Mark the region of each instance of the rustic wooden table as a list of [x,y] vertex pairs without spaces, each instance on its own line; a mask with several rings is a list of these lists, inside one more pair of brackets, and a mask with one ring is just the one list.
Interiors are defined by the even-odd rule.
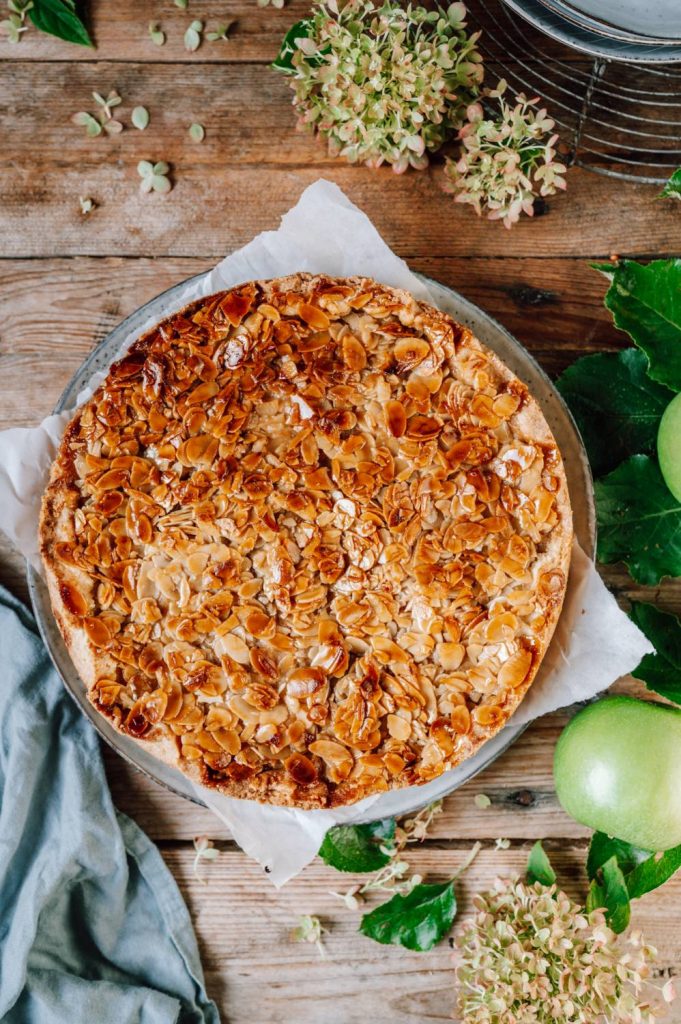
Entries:
[[[441,167],[401,177],[333,161],[315,140],[295,133],[287,83],[267,67],[286,28],[306,12],[305,0],[294,0],[282,11],[258,8],[253,0],[191,0],[188,14],[166,0],[91,0],[96,52],[68,45],[31,31],[17,47],[0,42],[0,427],[31,425],[49,412],[72,373],[99,340],[126,315],[167,286],[214,264],[218,258],[275,224],[307,185],[321,176],[334,180],[370,216],[391,246],[415,268],[453,287],[501,320],[554,375],[583,353],[622,346],[627,340],[613,329],[602,305],[603,280],[586,261],[616,254],[643,258],[680,253],[681,211],[670,202],[655,202],[656,187],[622,183],[576,169],[570,173],[568,194],[548,203],[543,216],[506,231],[498,224],[480,220],[439,191]],[[357,918],[328,893],[351,883],[317,861],[279,893],[209,813],[162,790],[105,752],[117,806],[134,817],[158,844],[188,901],[201,946],[208,987],[230,1024],[365,1024],[409,1024],[450,1019],[454,1002],[452,955],[447,941],[427,955],[377,945],[357,934]],[[565,816],[555,798],[551,770],[553,746],[568,716],[560,712],[537,722],[485,773],[450,797],[428,840],[410,854],[414,869],[435,879],[447,878],[478,839],[483,849],[460,886],[462,914],[470,909],[470,894],[499,874],[523,869],[532,842],[541,837],[572,894],[583,897],[587,831]],[[670,977],[681,963],[681,882],[680,878],[636,904],[634,920],[661,951],[660,974]],[[91,92],[116,88],[122,96],[121,117],[128,124],[132,106],[145,105],[152,115],[149,129],[90,140],[69,120],[74,112],[94,108]],[[235,16],[239,22],[228,42],[204,43],[195,54],[186,53],[181,40],[191,14],[213,25]],[[668,583],[653,594],[633,585],[620,567],[603,572],[618,597],[657,598],[668,610],[681,610],[681,590]],[[141,196],[136,166],[140,158],[171,162],[174,189],[168,196]],[[328,930],[323,960],[312,946],[290,943],[289,932],[301,913],[318,914]],[[205,885],[193,878],[193,837],[205,834],[216,840],[221,856],[204,867]],[[0,578],[17,594],[26,595],[21,560],[5,545],[0,552]],[[146,33],[151,20],[161,21],[168,43],[157,49]],[[207,128],[203,145],[190,141],[187,126],[196,120]],[[91,197],[98,207],[85,218],[78,197]],[[492,806],[478,810],[473,796],[484,791]],[[508,849],[496,850],[496,838],[510,839]]]

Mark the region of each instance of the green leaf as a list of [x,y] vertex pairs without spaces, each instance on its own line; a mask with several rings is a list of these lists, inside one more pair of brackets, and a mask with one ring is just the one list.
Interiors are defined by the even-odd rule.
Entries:
[[637,898],[662,885],[681,867],[681,844],[664,852],[650,855],[626,875],[626,882],[630,898]]
[[649,361],[649,376],[676,391],[681,391],[681,259],[651,261],[647,266],[630,260],[623,260],[617,264],[593,264],[594,268],[604,273],[612,283],[605,297],[605,305],[612,313],[616,326],[629,334],[636,345],[646,353]]
[[552,886],[556,881],[556,875],[544,850],[541,841],[537,841],[532,848],[528,861],[527,870],[527,880],[529,884],[538,882],[545,886]]
[[308,19],[304,19],[294,24],[287,32],[282,42],[278,56],[272,64],[271,68],[287,73],[293,73],[294,69],[292,63],[292,58],[298,50],[295,44],[296,39],[309,37],[312,29],[312,22]]
[[569,406],[582,436],[594,474],[598,476],[609,471],[630,455],[654,450],[659,422],[673,395],[670,390],[650,379],[647,373],[648,359],[644,353],[634,347],[615,353],[603,353],[583,357],[570,366],[559,379],[556,386]]
[[659,194],[657,198],[671,198],[681,200],[681,168],[678,168],[671,176]]
[[[313,23],[311,19],[306,19],[298,22],[291,27],[284,38],[278,56],[271,65],[273,69],[288,73],[294,73],[295,69],[292,62],[295,54],[300,51],[295,40],[310,38],[313,30]],[[331,52],[331,46],[326,46],[321,50],[305,57],[306,63],[312,67],[317,67],[323,63],[325,55]]]
[[589,879],[596,879],[599,869],[614,855],[625,876],[643,861],[650,857],[650,852],[631,845],[625,841],[610,837],[601,832],[595,832],[592,837],[588,853],[586,869]]
[[617,858],[614,854],[602,866],[602,884],[592,881],[587,898],[587,910],[590,911],[601,907],[605,909],[607,922],[614,932],[619,933],[625,930],[628,925],[630,917],[630,902],[628,890],[623,873],[617,862]]
[[362,917],[360,932],[380,943],[399,945],[414,951],[428,951],[450,931],[455,916],[457,907],[453,881],[441,884],[418,884],[406,897],[396,893],[389,901]]
[[380,847],[391,847],[394,841],[395,831],[395,819],[389,818],[367,824],[359,825],[335,826],[328,831],[320,848],[319,855],[324,862],[340,871],[351,872],[372,872],[380,869],[390,861],[390,856],[382,851]]
[[77,14],[74,5],[66,0],[34,0],[33,6],[29,12],[29,18],[38,29],[61,39],[81,45],[94,48],[94,45],[85,26]]
[[645,455],[635,455],[594,485],[597,511],[598,531],[597,555],[603,563],[623,561],[636,581],[646,585],[655,585],[665,576],[681,576],[681,505],[667,488],[656,461]]
[[646,654],[637,668],[631,674],[645,682],[649,688],[677,704],[681,704],[681,621],[674,615],[661,611],[651,604],[640,602],[633,602],[630,617],[656,648],[656,654]]
[[624,841],[596,832],[592,838],[587,861],[587,871],[590,879],[595,879],[598,889],[598,873],[611,858],[615,858],[623,874],[630,899],[638,898],[662,885],[681,867],[681,845],[661,853],[652,853],[634,846]]

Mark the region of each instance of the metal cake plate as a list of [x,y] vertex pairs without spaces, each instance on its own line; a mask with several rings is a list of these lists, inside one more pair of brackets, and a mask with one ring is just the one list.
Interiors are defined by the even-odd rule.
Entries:
[[[587,457],[576,426],[562,399],[540,366],[515,338],[489,315],[454,291],[423,277],[431,290],[435,304],[471,329],[481,341],[494,351],[519,378],[525,382],[540,405],[557,441],[564,460],[573,510],[575,533],[583,549],[592,557],[595,549],[595,515],[592,481]],[[139,744],[117,731],[89,702],[85,687],[74,667],[53,616],[46,584],[41,576],[28,565],[27,570],[28,586],[37,623],[53,662],[72,697],[105,741],[131,764],[163,787],[196,803],[203,803],[193,783],[178,770],[157,759]],[[61,412],[75,407],[78,394],[87,386],[95,374],[107,369],[126,340],[136,338],[149,320],[162,320],[184,304],[181,298],[188,284],[199,282],[203,274],[170,288],[131,314],[97,345],[69,382],[54,411]],[[381,795],[371,807],[370,819],[408,813],[454,790],[486,767],[511,745],[524,730],[524,725],[514,725],[510,724],[486,743],[478,753],[456,769],[427,784]]]
[[647,44],[656,43],[664,45],[681,44],[681,9],[678,0],[658,0],[644,5],[638,0],[542,0],[545,6],[557,12],[579,27],[622,41]]
[[[619,29],[614,28],[611,21],[609,29],[605,19],[598,24],[586,12],[596,10],[600,3],[595,0],[568,3],[563,0],[502,0],[508,7],[528,22],[551,37],[573,48],[600,58],[613,61],[650,64],[669,64],[681,62],[681,30],[677,23],[662,22],[663,28],[649,15],[652,5],[635,2],[641,14],[647,18],[648,38],[626,29],[626,25],[633,22],[618,20]],[[609,8],[621,0],[609,0]],[[671,0],[676,4],[681,11],[679,0]]]

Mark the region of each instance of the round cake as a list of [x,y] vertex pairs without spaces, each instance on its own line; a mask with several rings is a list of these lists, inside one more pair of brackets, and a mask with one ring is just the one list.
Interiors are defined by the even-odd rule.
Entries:
[[137,340],[70,422],[54,463],[41,510],[41,548],[55,617],[94,706],[119,729],[199,782],[236,797],[305,808],[335,807],[395,788],[425,783],[469,757],[507,722],[532,683],[555,627],[565,592],[573,536],[564,466],[551,431],[529,391],[469,330],[409,294],[366,279],[301,275],[250,283],[196,301]]

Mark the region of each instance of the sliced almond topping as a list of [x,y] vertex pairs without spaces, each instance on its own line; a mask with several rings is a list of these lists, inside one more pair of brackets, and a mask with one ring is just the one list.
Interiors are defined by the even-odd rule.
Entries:
[[348,334],[343,338],[342,345],[342,353],[343,359],[348,369],[355,372],[364,369],[367,363],[366,351],[360,341],[352,335]]
[[465,656],[465,648],[463,644],[446,642],[438,644],[436,648],[436,656],[443,668],[447,671],[455,670],[459,668]]
[[[86,642],[93,669],[92,701],[117,727],[151,744],[175,751],[191,774],[226,792],[305,806],[326,806],[433,779],[471,753],[503,724],[535,672],[565,592],[566,568],[557,554],[570,529],[562,462],[526,390],[464,328],[405,294],[365,280],[295,275],[275,281],[253,282],[198,301],[164,321],[134,345],[77,415],[67,431],[46,500],[43,543],[60,595],[58,612],[70,634]],[[533,416],[515,416],[524,405]]]
[[386,718],[388,731],[391,737],[400,741],[407,741],[411,735],[412,729],[410,722],[404,718],[390,713]]
[[498,679],[498,685],[504,689],[514,689],[522,685],[526,679],[532,665],[532,651],[525,649],[521,649],[505,661],[499,672]]
[[248,647],[240,637],[233,633],[228,633],[222,636],[216,644],[216,649],[221,654],[225,654],[239,664],[246,665],[250,663],[250,652]]
[[394,400],[390,400],[385,404],[384,409],[385,420],[388,431],[394,437],[401,437],[405,432],[407,420],[405,409],[402,403]]
[[286,770],[293,780],[299,785],[306,786],[310,785],[316,781],[318,777],[317,771],[312,761],[307,757],[301,753],[295,753],[286,759],[284,763]]
[[396,344],[394,350],[394,356],[398,366],[398,372],[403,372],[412,370],[421,363],[430,355],[430,346],[425,340],[415,337],[400,339]]
[[311,327],[318,331],[324,330],[328,328],[330,324],[329,317],[319,308],[308,303],[302,303],[298,311],[302,319]]

